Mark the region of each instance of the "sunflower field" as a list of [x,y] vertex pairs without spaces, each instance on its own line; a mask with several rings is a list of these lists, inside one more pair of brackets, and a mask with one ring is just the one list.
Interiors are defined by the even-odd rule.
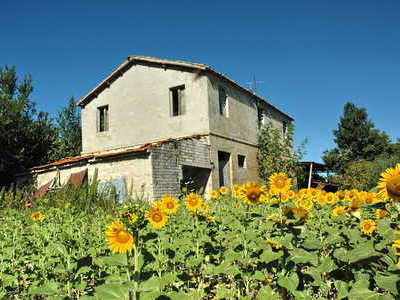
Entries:
[[[80,201],[59,200],[60,194],[55,193],[37,201],[31,208],[6,206],[4,194],[0,200],[0,299],[350,299],[400,299],[400,223],[400,164],[383,173],[375,191],[342,190],[331,194],[317,189],[294,190],[290,179],[283,173],[273,174],[266,183],[252,182],[212,191],[204,197],[194,193],[183,193],[179,199],[166,194],[156,202],[132,200],[120,205],[82,206]],[[69,194],[74,200],[80,197]]]

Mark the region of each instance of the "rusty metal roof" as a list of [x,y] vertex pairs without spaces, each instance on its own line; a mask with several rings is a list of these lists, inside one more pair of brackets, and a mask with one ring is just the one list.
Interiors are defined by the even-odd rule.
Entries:
[[86,161],[93,159],[100,158],[98,159],[125,155],[128,154],[138,152],[142,152],[154,147],[158,147],[164,144],[169,142],[173,142],[185,139],[191,139],[203,137],[208,135],[208,133],[203,133],[201,134],[196,134],[188,136],[184,136],[175,138],[170,138],[163,140],[157,141],[128,149],[116,152],[111,152],[78,156],[72,157],[68,157],[52,162],[43,165],[35,166],[27,170],[33,171],[45,169],[51,167],[59,166]]
[[111,85],[114,81],[125,73],[130,67],[136,63],[140,63],[155,64],[163,66],[165,68],[176,67],[180,67],[207,72],[215,75],[220,78],[226,80],[243,91],[260,101],[264,102],[269,106],[282,114],[292,121],[294,120],[293,118],[255,93],[251,90],[242,86],[222,73],[205,64],[195,63],[175,60],[171,60],[142,56],[129,56],[126,61],[119,66],[93,89],[78,101],[77,105],[83,107],[100,94],[103,90]]

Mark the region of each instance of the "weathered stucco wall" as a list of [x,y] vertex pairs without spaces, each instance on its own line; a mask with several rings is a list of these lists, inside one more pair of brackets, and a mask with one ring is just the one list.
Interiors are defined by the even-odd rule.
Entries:
[[[156,65],[151,67],[135,64],[119,78],[82,109],[82,127],[83,153],[99,152],[138,145],[173,137],[189,135],[208,132],[209,126],[207,95],[207,77],[192,72],[169,68],[165,69]],[[185,110],[183,115],[172,117],[170,113],[170,88],[185,84],[184,94]],[[104,132],[97,132],[97,107],[109,105],[109,130]]]
[[[253,97],[230,83],[214,76],[208,76],[208,90],[209,104],[210,132],[212,133],[250,143],[257,146],[258,122],[257,103]],[[278,111],[273,109],[266,103],[258,103],[266,113],[265,120],[270,121],[278,128],[282,128],[283,121],[290,122],[290,119]],[[219,109],[219,87],[223,87],[226,92],[228,100],[228,112],[227,116],[221,115]]]
[[[238,184],[242,184],[248,181],[259,181],[257,162],[256,157],[258,148],[252,145],[242,143],[211,135],[210,137],[211,149],[210,155],[214,165],[212,176],[212,189],[219,189],[219,172],[218,151],[222,151],[230,154],[229,166],[230,172],[230,184],[226,185]],[[245,163],[244,168],[240,168],[238,162],[238,155],[245,155]]]
[[152,170],[148,152],[144,154],[120,158],[116,158],[99,161],[94,161],[78,165],[63,166],[59,168],[59,172],[54,168],[51,170],[35,172],[37,187],[44,185],[57,176],[60,184],[62,185],[66,184],[71,174],[82,171],[87,168],[90,181],[93,177],[97,168],[97,177],[100,182],[108,182],[114,179],[120,178],[124,178],[126,183],[127,191],[132,191],[132,196],[135,196],[135,193],[142,194],[147,198],[152,199],[153,195],[152,178]]

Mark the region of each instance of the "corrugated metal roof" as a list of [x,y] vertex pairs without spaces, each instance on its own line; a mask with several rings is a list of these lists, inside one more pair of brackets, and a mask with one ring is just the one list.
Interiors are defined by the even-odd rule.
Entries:
[[167,68],[170,66],[177,66],[192,69],[208,72],[226,80],[245,92],[257,99],[264,102],[272,108],[279,112],[291,120],[295,120],[292,117],[285,113],[275,106],[270,103],[265,99],[261,97],[255,93],[251,90],[244,87],[239,84],[222,73],[217,71],[210,66],[198,63],[189,62],[174,60],[170,60],[150,57],[144,56],[129,56],[126,61],[119,66],[108,76],[101,82],[92,90],[78,101],[77,105],[84,106],[90,102],[94,98],[98,95],[114,81],[130,68],[136,62],[159,64]]

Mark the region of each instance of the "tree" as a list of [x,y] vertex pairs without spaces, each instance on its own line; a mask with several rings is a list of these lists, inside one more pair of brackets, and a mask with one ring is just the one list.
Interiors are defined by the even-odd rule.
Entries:
[[55,154],[53,158],[58,159],[69,156],[75,156],[80,154],[81,150],[81,130],[80,113],[76,104],[75,99],[71,97],[64,108],[59,112],[56,118],[57,130],[58,131],[57,148]]
[[259,167],[259,174],[262,179],[266,181],[272,174],[279,172],[285,172],[288,176],[295,177],[299,172],[299,166],[298,161],[304,154],[305,140],[296,152],[293,148],[293,134],[294,130],[293,125],[290,124],[287,128],[285,135],[283,135],[282,130],[273,126],[272,123],[266,123],[260,129],[258,137],[258,141],[259,149],[257,155],[257,159]]
[[324,152],[323,159],[327,167],[340,174],[344,172],[347,165],[356,161],[365,160],[369,161],[374,159],[377,155],[389,151],[390,147],[390,139],[385,133],[375,129],[372,121],[368,119],[368,115],[365,108],[358,108],[352,103],[346,103],[344,107],[343,115],[340,119],[337,130],[332,130],[335,137],[334,141],[338,147]]
[[51,155],[56,136],[54,127],[48,117],[47,113],[36,111],[34,103],[30,101],[29,97],[33,90],[31,77],[27,75],[19,82],[15,67],[8,67],[0,68],[0,171],[0,185],[6,185],[12,182],[14,175],[24,171],[28,168],[41,163],[47,162]]

